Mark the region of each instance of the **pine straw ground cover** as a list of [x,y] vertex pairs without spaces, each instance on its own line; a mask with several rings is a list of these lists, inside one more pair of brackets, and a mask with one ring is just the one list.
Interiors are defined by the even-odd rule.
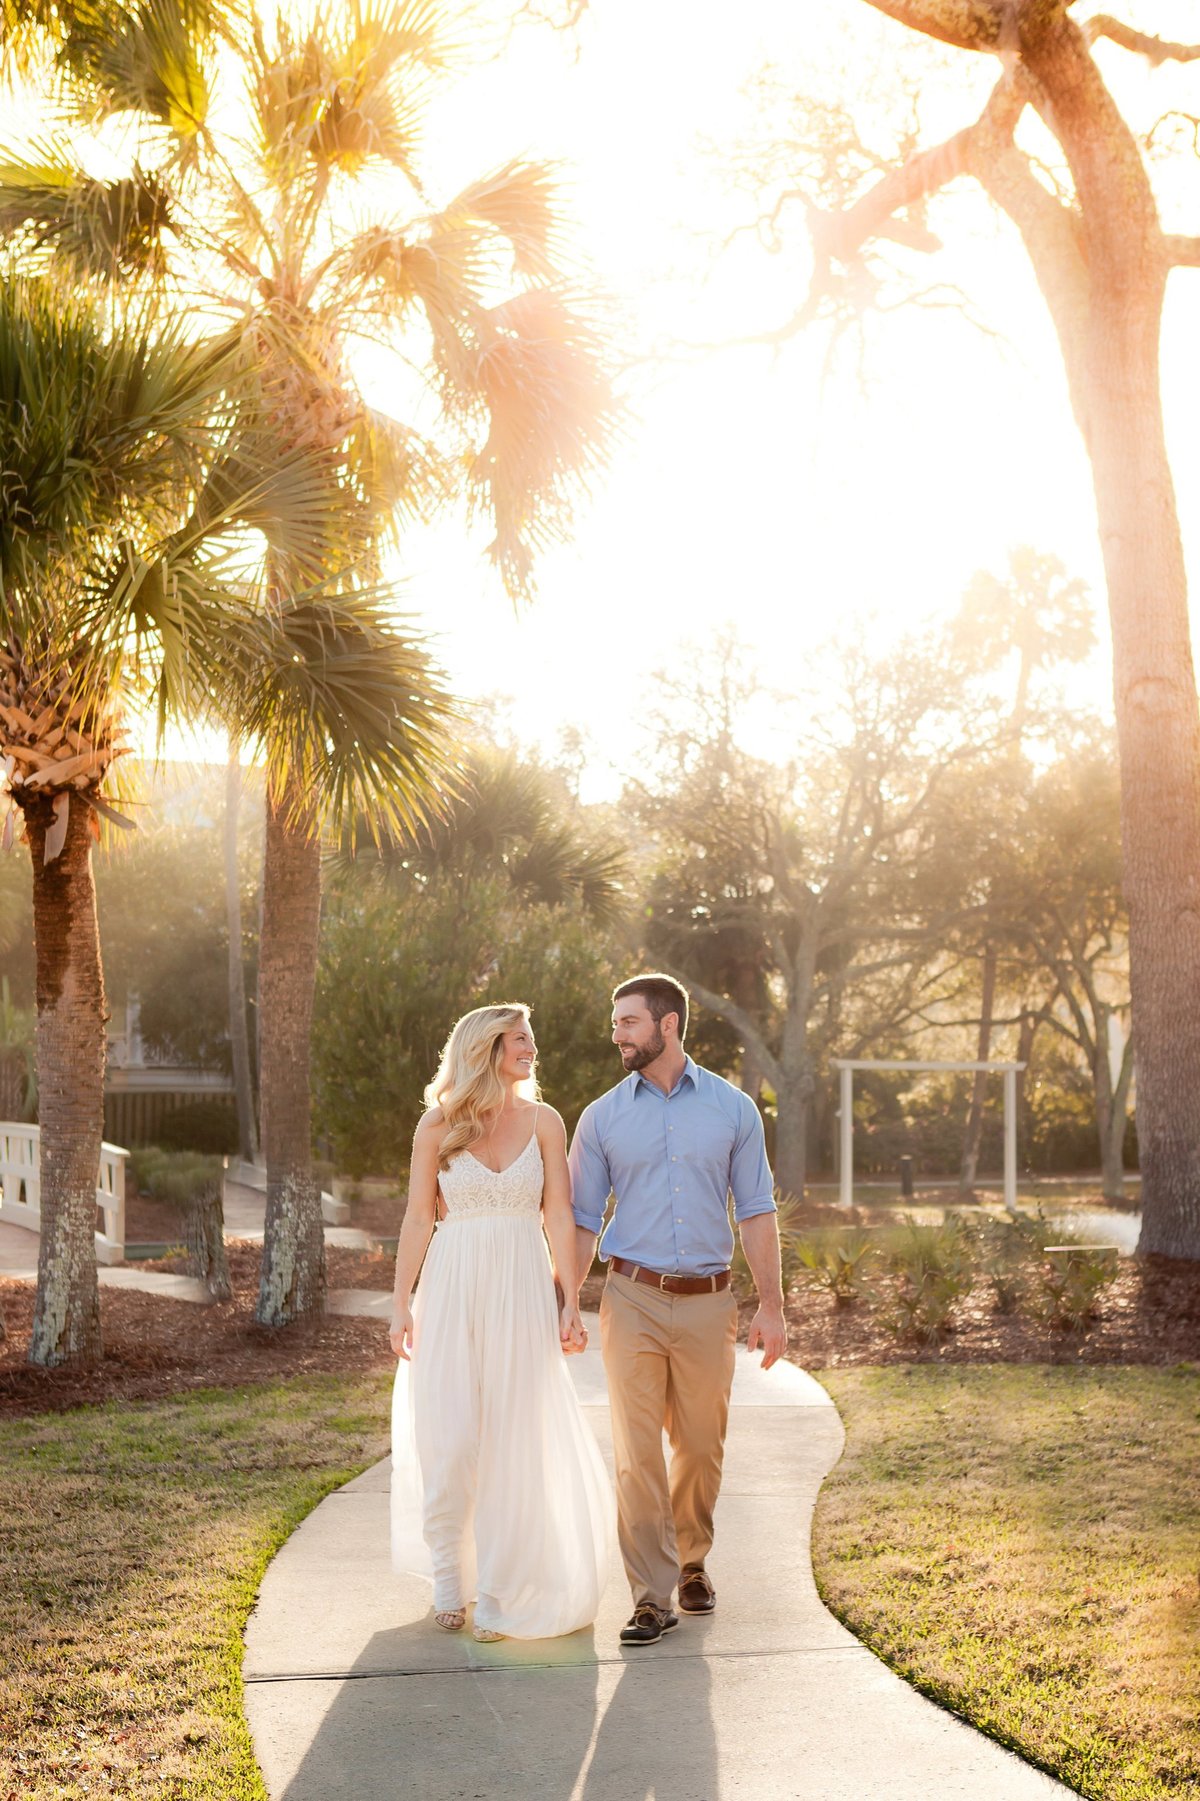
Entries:
[[1177,1801],[1200,1793],[1200,1368],[930,1367],[824,1371],[822,1376],[848,1427],[846,1454],[821,1491],[814,1524],[814,1564],[822,1597],[849,1628],[914,1685],[1087,1796],[1110,1801]]
[[148,1403],[106,1405],[6,1421],[0,1431],[0,1516],[4,1521],[0,1574],[0,1798],[142,1797],[149,1801],[266,1801],[242,1711],[241,1632],[269,1558],[314,1504],[385,1451],[388,1385],[377,1376],[357,1381],[307,1377],[252,1388],[203,1391]]

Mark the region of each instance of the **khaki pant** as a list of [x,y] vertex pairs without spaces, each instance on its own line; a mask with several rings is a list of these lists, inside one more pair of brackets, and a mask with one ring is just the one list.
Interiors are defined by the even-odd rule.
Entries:
[[[720,1485],[738,1317],[733,1291],[675,1297],[610,1271],[600,1306],[602,1351],[608,1380],[615,1455],[619,1542],[634,1599],[668,1607],[682,1566],[704,1563],[713,1539],[713,1513]],[[662,1443],[664,1427],[672,1449],[669,1478]]]

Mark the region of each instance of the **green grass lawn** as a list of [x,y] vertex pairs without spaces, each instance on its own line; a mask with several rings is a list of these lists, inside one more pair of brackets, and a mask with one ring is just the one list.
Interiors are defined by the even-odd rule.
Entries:
[[814,1561],[820,1590],[833,1611],[896,1670],[926,1692],[1086,1795],[1110,1801],[1175,1801],[1200,1794],[1200,1374],[1195,1365],[1173,1369],[921,1365],[820,1372],[847,1425],[847,1453],[822,1490],[814,1525]]
[[241,1632],[267,1561],[317,1500],[386,1451],[388,1384],[377,1376],[358,1383],[315,1377],[267,1387],[198,1392],[168,1401],[90,1408],[5,1422],[0,1432],[0,1797],[154,1797],[156,1801],[265,1801],[242,1711]]

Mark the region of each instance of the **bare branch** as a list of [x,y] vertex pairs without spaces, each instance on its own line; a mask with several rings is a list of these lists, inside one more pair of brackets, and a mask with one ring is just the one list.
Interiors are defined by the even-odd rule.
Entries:
[[1107,38],[1131,53],[1142,54],[1155,68],[1169,61],[1185,63],[1200,60],[1200,44],[1190,45],[1172,42],[1149,35],[1128,26],[1108,14],[1098,14],[1083,24],[1082,31],[1089,45],[1102,38]]
[[1168,262],[1173,266],[1200,267],[1200,237],[1172,234],[1168,234],[1163,238]]

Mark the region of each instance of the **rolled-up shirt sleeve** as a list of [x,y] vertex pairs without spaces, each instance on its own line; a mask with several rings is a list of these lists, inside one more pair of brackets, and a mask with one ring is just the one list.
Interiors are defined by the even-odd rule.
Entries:
[[730,1160],[730,1186],[734,1202],[734,1218],[738,1223],[758,1215],[776,1211],[773,1180],[767,1157],[763,1125],[758,1110],[749,1096],[743,1096],[739,1124]]
[[573,1139],[569,1156],[572,1204],[575,1221],[579,1227],[598,1235],[602,1228],[606,1209],[612,1186],[607,1158],[598,1138],[593,1107],[589,1106],[580,1117]]

